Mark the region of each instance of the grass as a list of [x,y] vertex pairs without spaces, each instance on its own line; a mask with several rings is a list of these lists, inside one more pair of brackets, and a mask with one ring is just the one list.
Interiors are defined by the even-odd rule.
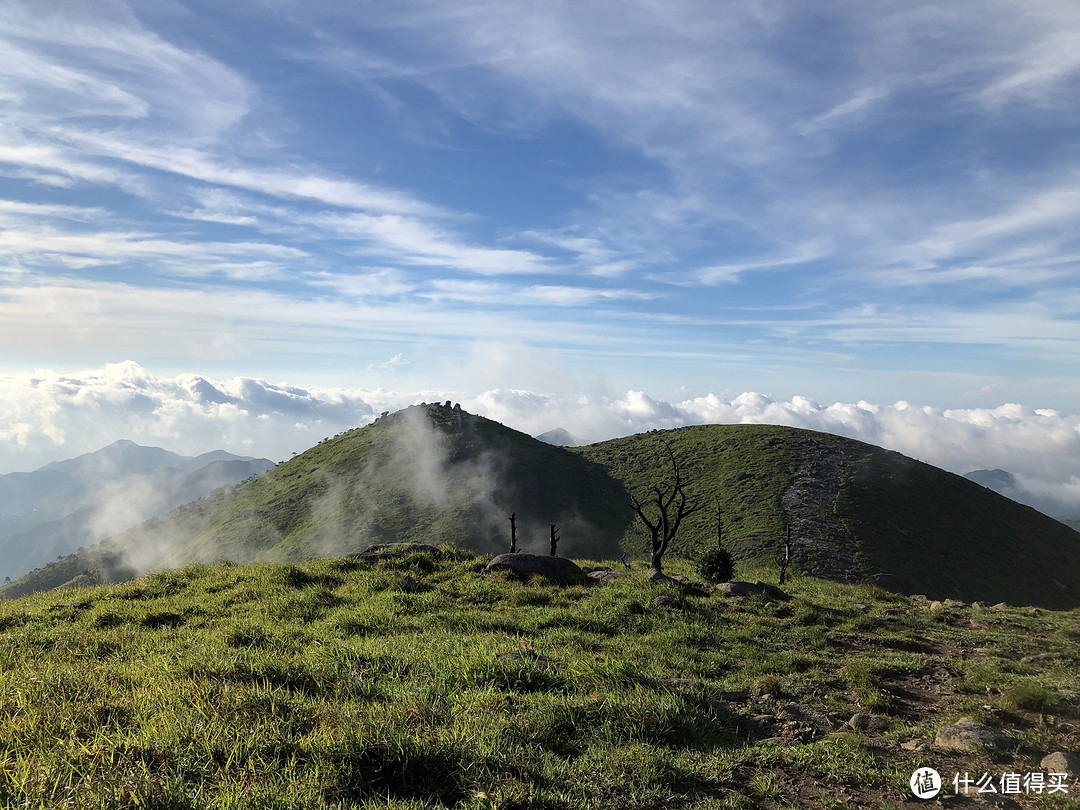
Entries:
[[[201,565],[157,572],[124,584],[51,592],[0,602],[0,805],[8,807],[297,808],[399,807],[556,808],[661,808],[899,806],[908,799],[907,778],[923,757],[897,747],[901,739],[928,739],[945,722],[970,713],[1004,726],[1019,740],[1016,750],[992,762],[970,754],[966,767],[1035,769],[1041,755],[1067,743],[1080,703],[1078,612],[981,611],[958,606],[951,624],[912,601],[876,590],[795,577],[791,602],[767,609],[759,599],[731,605],[702,587],[686,587],[674,608],[655,608],[641,569],[628,580],[560,588],[486,573],[485,558],[449,549],[439,561],[418,554],[373,566],[335,557],[297,564]],[[870,708],[891,718],[882,746],[842,725],[854,712]],[[1061,657],[1020,664],[1021,656],[1056,651]],[[765,577],[766,571],[742,570],[744,578]],[[917,687],[925,696],[913,704],[909,692]]]
[[[572,449],[550,446],[493,421],[439,405],[418,405],[381,418],[374,424],[331,437],[260,476],[179,508],[165,520],[153,520],[0,586],[0,598],[59,587],[122,582],[143,570],[225,558],[247,563],[301,561],[356,552],[375,542],[450,542],[483,554],[509,550],[509,516],[515,514],[519,549],[546,553],[550,525],[560,528],[559,554],[589,558],[646,557],[649,543],[630,506],[630,494],[641,496],[672,473],[665,444],[677,457],[691,497],[706,504],[684,522],[669,556],[692,559],[721,542],[745,564],[771,560],[791,530],[794,553],[793,569],[854,583],[875,577],[900,592],[1066,609],[1078,605],[1080,568],[1061,564],[1080,551],[1080,535],[1062,524],[959,477],[871,445],[818,432],[771,425],[703,425],[639,434]],[[799,622],[819,632],[806,640],[820,644],[832,618],[807,605]]]

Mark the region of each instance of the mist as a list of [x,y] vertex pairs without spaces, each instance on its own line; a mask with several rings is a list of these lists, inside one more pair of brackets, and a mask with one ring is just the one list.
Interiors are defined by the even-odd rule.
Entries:
[[[45,463],[95,449],[122,437],[191,454],[217,448],[281,461],[343,430],[371,423],[381,411],[394,411],[418,402],[454,399],[466,410],[534,435],[560,426],[587,443],[643,431],[707,423],[773,423],[834,433],[894,450],[960,474],[976,469],[1004,469],[1014,474],[1022,488],[1064,504],[1080,503],[1080,416],[1023,404],[1005,403],[993,408],[952,409],[902,401],[886,405],[864,401],[823,404],[800,396],[780,400],[750,391],[729,398],[715,393],[671,402],[633,389],[620,396],[562,390],[558,393],[500,388],[477,392],[447,392],[312,388],[245,378],[217,381],[197,375],[158,376],[130,362],[70,375],[47,372],[0,378],[0,472],[33,469]],[[438,498],[438,483],[426,473],[439,468],[438,448],[417,444],[417,489]]]

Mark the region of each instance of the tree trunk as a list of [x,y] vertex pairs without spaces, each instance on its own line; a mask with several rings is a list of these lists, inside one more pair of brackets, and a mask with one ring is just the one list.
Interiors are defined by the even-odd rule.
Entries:
[[663,554],[662,552],[658,553],[655,552],[651,554],[650,561],[650,568],[662,572],[662,562]]

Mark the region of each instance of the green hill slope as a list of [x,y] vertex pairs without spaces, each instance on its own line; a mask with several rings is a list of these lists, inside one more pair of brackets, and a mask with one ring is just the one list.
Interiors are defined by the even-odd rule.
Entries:
[[[0,604],[0,807],[193,808],[304,810],[459,808],[514,810],[696,810],[810,807],[913,808],[908,780],[915,768],[932,764],[949,783],[953,772],[1044,772],[1039,763],[1049,751],[1074,750],[1080,697],[1080,614],[949,606],[942,610],[876,589],[794,576],[787,603],[767,605],[764,598],[734,599],[702,586],[686,585],[660,606],[639,562],[631,578],[559,587],[485,571],[486,558],[451,550],[435,558],[416,553],[372,564],[340,557],[298,564],[203,565],[158,572],[128,583],[40,594]],[[928,750],[938,731],[963,716],[972,716],[1010,735],[1003,752]],[[1022,807],[1077,808],[1074,784],[1066,796],[1017,795]],[[958,806],[984,806],[973,790]],[[672,560],[671,573],[690,573],[685,561]],[[867,722],[859,733],[847,724],[857,714]],[[743,566],[742,577],[763,575]]]
[[710,425],[641,434],[577,448],[558,448],[448,405],[418,405],[325,441],[259,477],[179,509],[165,521],[152,521],[82,554],[60,560],[0,589],[0,594],[12,596],[62,585],[126,579],[151,568],[222,559],[246,562],[297,560],[354,553],[374,542],[424,541],[491,553],[509,550],[509,514],[516,514],[520,549],[546,551],[549,524],[560,526],[560,554],[593,558],[644,557],[648,542],[630,507],[630,492],[640,495],[671,474],[667,446],[676,454],[691,495],[707,505],[686,521],[670,555],[691,557],[720,540],[741,559],[771,560],[790,530],[796,567],[802,573],[844,582],[874,580],[885,587],[932,596],[1064,608],[1080,604],[1080,568],[1071,563],[1080,551],[1080,533],[965,479],[865,443],[810,431],[768,425]]

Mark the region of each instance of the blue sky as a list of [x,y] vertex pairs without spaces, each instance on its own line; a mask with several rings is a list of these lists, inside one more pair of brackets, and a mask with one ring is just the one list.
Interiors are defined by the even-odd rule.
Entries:
[[396,402],[418,392],[480,393],[512,389],[567,398],[623,397],[631,388],[665,403],[759,391],[778,401],[913,403],[940,409],[993,409],[1007,403],[1080,414],[1080,293],[1080,6],[1073,2],[593,2],[151,2],[2,2],[0,6],[0,343],[9,414],[0,434],[16,437],[16,381],[134,362],[148,374],[254,378],[307,389],[381,391],[364,401]]

